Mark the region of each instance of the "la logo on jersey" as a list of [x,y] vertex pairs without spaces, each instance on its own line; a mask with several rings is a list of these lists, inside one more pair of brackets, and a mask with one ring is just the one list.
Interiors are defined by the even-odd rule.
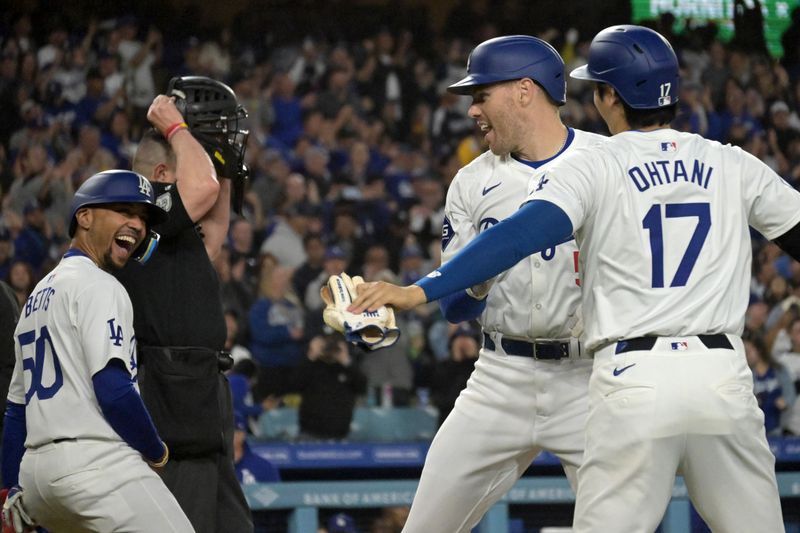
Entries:
[[662,153],[663,152],[676,152],[677,150],[677,143],[673,141],[668,141],[670,142],[661,142],[660,144]]
[[671,349],[674,351],[683,351],[688,350],[688,342],[686,341],[680,341],[678,342],[672,342],[671,345]]

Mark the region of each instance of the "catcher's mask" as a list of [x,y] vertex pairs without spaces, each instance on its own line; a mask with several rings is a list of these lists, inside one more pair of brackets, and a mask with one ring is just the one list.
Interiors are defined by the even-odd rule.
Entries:
[[168,84],[167,95],[175,97],[175,103],[185,120],[191,133],[204,147],[214,163],[219,176],[232,179],[232,202],[235,211],[241,214],[244,184],[250,172],[244,162],[244,156],[249,132],[245,127],[244,121],[248,115],[246,109],[238,103],[236,96],[232,89],[222,82],[201,76],[173,77]]

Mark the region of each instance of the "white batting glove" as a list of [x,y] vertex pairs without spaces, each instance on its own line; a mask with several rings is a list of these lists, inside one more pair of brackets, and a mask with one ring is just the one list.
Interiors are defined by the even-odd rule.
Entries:
[[338,332],[343,333],[347,341],[372,350],[390,346],[396,342],[400,334],[396,324],[393,309],[383,306],[374,311],[365,311],[360,314],[352,313],[346,310],[357,296],[356,287],[365,281],[359,276],[352,278],[345,273],[330,277],[326,286],[321,287],[320,294],[326,306],[323,312],[323,318],[326,324]]
[[9,490],[2,508],[2,519],[4,531],[9,527],[16,533],[25,533],[34,531],[38,524],[28,514],[23,505],[23,492],[20,487],[14,486]]

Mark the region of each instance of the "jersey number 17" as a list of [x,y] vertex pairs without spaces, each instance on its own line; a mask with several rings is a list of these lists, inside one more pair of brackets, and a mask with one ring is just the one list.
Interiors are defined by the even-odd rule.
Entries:
[[[681,287],[685,286],[707,237],[711,226],[710,208],[709,203],[682,203],[680,204],[665,204],[663,209],[665,218],[697,217],[698,221],[687,247],[669,287]],[[652,263],[652,288],[664,288],[664,245],[662,213],[662,204],[653,204],[642,221],[642,226],[649,231],[649,235]]]

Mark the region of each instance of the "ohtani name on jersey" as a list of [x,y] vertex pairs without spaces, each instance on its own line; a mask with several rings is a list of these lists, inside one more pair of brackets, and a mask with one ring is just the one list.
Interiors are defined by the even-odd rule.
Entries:
[[25,317],[28,317],[31,313],[39,310],[40,308],[46,311],[48,307],[50,298],[56,291],[51,287],[46,287],[28,297],[24,309]]
[[653,187],[681,182],[692,183],[707,190],[709,183],[714,168],[696,159],[690,162],[679,159],[674,160],[659,160],[645,163],[640,166],[634,166],[627,171],[629,176],[639,191],[643,192]]

